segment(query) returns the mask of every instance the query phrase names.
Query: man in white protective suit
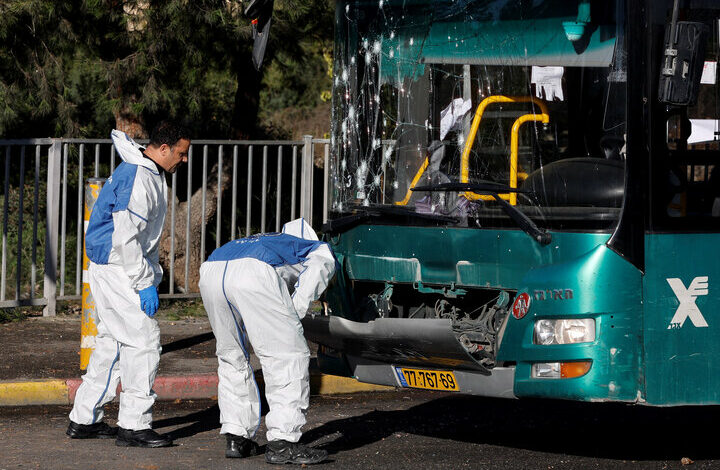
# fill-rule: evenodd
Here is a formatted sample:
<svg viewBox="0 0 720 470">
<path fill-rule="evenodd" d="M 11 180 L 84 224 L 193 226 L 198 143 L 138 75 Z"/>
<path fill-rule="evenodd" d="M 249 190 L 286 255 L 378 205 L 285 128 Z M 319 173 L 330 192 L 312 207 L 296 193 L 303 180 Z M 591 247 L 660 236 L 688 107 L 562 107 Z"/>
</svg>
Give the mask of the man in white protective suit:
<svg viewBox="0 0 720 470">
<path fill-rule="evenodd" d="M 101 190 L 91 214 L 85 238 L 85 249 L 90 262 L 88 270 L 90 287 L 96 305 L 98 334 L 86 373 L 76 395 L 66 434 L 72 438 L 115 438 L 118 446 L 161 447 L 172 445 L 172 440 L 151 430 L 152 408 L 156 396 L 152 389 L 160 359 L 160 335 L 158 323 L 154 316 L 159 304 L 157 289 L 163 274 L 158 258 L 158 249 L 167 207 L 167 186 L 165 172 L 174 173 L 181 163 L 186 162 L 190 144 L 189 133 L 184 127 L 166 121 L 160 123 L 151 133 L 149 145 L 144 149 L 121 131 L 113 130 L 111 135 L 116 151 L 123 161 L 115 170 Z M 122 382 L 117 429 L 103 422 L 103 406 L 114 398 L 118 382 Z"/>
<path fill-rule="evenodd" d="M 335 271 L 336 260 L 328 244 L 319 241 L 311 227 L 301 218 L 285 225 L 282 233 L 263 234 L 232 241 L 215 250 L 200 269 L 200 291 L 217 342 L 216 353 L 218 357 L 218 399 L 220 411 L 221 433 L 227 435 L 226 457 L 235 458 L 258 454 L 258 444 L 252 440 L 260 424 L 260 395 L 249 360 L 246 337 L 261 363 L 269 411 L 266 416 L 267 437 L 266 462 L 276 464 L 313 464 L 326 460 L 327 452 L 300 444 L 301 429 L 305 422 L 305 412 L 309 405 L 309 351 L 301 323 L 312 301 L 318 299 L 327 286 Z"/>
</svg>

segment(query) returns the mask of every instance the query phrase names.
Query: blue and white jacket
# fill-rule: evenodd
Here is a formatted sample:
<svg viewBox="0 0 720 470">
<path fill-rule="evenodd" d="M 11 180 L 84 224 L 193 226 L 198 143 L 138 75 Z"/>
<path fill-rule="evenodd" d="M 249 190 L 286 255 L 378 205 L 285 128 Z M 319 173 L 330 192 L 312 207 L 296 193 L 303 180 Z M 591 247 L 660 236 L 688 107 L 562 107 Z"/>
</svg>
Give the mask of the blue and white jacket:
<svg viewBox="0 0 720 470">
<path fill-rule="evenodd" d="M 207 261 L 230 261 L 245 258 L 256 259 L 273 267 L 278 275 L 286 283 L 299 319 L 304 317 L 312 301 L 317 300 L 326 288 L 336 269 L 336 260 L 329 245 L 320 241 L 307 223 L 302 218 L 285 224 L 282 233 L 272 233 L 256 235 L 241 239 L 230 241 L 213 252 Z"/>
<path fill-rule="evenodd" d="M 101 190 L 91 214 L 85 238 L 85 245 L 88 258 L 94 263 L 100 265 L 118 265 L 123 267 L 131 282 L 131 287 L 138 291 L 153 285 L 157 286 L 162 278 L 163 271 L 159 263 L 158 249 L 167 209 L 167 185 L 164 173 L 153 161 L 143 155 L 143 148 L 121 131 L 112 130 L 111 137 L 118 154 L 124 160 L 114 171 Z"/>
</svg>

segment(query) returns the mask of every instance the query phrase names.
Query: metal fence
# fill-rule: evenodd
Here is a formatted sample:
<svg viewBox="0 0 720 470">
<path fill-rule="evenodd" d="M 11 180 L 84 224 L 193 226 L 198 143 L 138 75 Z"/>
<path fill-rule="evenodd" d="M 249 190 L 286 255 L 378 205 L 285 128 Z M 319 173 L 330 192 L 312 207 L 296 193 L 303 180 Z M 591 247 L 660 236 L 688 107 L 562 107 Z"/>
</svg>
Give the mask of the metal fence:
<svg viewBox="0 0 720 470">
<path fill-rule="evenodd" d="M 301 216 L 318 226 L 327 219 L 329 140 L 306 136 L 301 141 L 242 141 L 192 140 L 187 164 L 169 178 L 169 202 L 165 237 L 169 237 L 169 254 L 161 298 L 183 298 L 200 296 L 188 281 L 190 275 L 190 244 L 199 242 L 201 263 L 213 249 L 230 240 L 255 233 L 280 230 L 283 223 Z M 56 315 L 57 301 L 81 299 L 82 284 L 83 216 L 85 179 L 92 177 L 108 177 L 120 162 L 109 139 L 24 139 L 20 140 L 0 140 L 0 155 L 4 155 L 2 250 L 0 289 L 0 309 L 24 306 L 44 306 L 43 315 Z M 180 247 L 176 243 L 177 238 L 184 238 L 185 266 L 176 267 L 176 253 Z M 185 203 L 184 237 L 178 237 L 179 206 Z M 313 166 L 316 155 L 325 160 L 323 170 Z M 314 181 L 323 178 L 323 187 L 314 188 Z M 200 200 L 199 223 L 196 209 Z M 200 224 L 200 234 L 193 230 Z M 178 284 L 177 277 L 185 280 Z"/>
</svg>

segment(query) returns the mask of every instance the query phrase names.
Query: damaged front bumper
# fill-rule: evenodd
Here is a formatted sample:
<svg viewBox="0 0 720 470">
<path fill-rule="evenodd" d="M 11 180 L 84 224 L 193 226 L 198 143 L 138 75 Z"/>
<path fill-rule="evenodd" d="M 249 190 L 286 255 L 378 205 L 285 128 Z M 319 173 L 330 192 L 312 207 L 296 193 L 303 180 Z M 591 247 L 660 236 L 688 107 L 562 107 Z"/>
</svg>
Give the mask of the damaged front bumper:
<svg viewBox="0 0 720 470">
<path fill-rule="evenodd" d="M 343 354 L 354 377 L 363 382 L 403 387 L 395 371 L 395 366 L 401 365 L 454 372 L 460 392 L 483 396 L 513 398 L 514 367 L 496 367 L 489 369 L 472 357 L 457 339 L 450 319 L 430 319 L 380 318 L 367 322 L 357 322 L 334 316 L 307 316 L 302 321 L 307 339 Z"/>
</svg>

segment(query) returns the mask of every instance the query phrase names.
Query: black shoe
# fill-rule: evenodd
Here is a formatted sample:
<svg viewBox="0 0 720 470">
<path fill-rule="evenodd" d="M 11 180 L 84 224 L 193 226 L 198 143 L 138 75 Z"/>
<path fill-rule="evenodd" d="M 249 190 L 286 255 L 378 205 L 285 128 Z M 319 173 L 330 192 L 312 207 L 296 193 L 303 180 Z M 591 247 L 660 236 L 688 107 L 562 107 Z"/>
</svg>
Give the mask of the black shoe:
<svg viewBox="0 0 720 470">
<path fill-rule="evenodd" d="M 269 441 L 265 451 L 266 462 L 272 464 L 298 464 L 303 465 L 316 464 L 325 460 L 328 455 L 327 451 L 319 449 L 312 448 L 302 444 L 289 442 L 285 440 Z"/>
<path fill-rule="evenodd" d="M 259 445 L 250 439 L 232 434 L 226 434 L 227 444 L 225 454 L 226 458 L 242 458 L 259 455 Z"/>
<path fill-rule="evenodd" d="M 119 428 L 117 434 L 116 445 L 126 447 L 139 447 L 150 448 L 167 447 L 172 445 L 172 440 L 165 435 L 161 435 L 151 429 L 138 430 L 138 431 Z"/>
<path fill-rule="evenodd" d="M 109 425 L 103 422 L 96 423 L 89 425 L 78 424 L 71 421 L 65 433 L 71 438 L 76 439 L 107 439 L 114 438 L 118 432 L 118 428 L 109 426 Z"/>
</svg>

